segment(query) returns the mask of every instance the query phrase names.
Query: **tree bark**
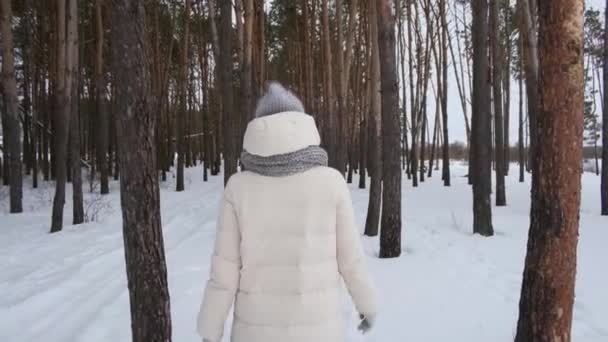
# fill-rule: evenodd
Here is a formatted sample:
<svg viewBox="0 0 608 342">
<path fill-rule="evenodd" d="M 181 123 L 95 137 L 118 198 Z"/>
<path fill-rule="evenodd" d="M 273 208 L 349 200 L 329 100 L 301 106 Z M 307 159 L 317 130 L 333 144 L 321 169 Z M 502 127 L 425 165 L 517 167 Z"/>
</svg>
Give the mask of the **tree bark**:
<svg viewBox="0 0 608 342">
<path fill-rule="evenodd" d="M 95 81 L 96 99 L 97 117 L 99 128 L 98 132 L 96 149 L 100 176 L 100 194 L 109 194 L 109 184 L 108 179 L 109 175 L 108 156 L 107 157 L 109 135 L 108 128 L 109 124 L 108 115 L 106 108 L 106 84 L 103 69 L 103 55 L 104 39 L 103 16 L 102 12 L 103 0 L 96 0 L 95 6 L 96 34 L 96 48 L 95 71 Z"/>
<path fill-rule="evenodd" d="M 244 13 L 244 52 L 242 68 L 242 87 L 243 91 L 242 108 L 242 115 L 244 115 L 245 123 L 243 126 L 242 134 L 244 134 L 244 130 L 247 122 L 253 119 L 254 110 L 252 72 L 253 45 L 254 13 L 254 7 L 253 0 L 243 0 L 245 4 Z"/>
<path fill-rule="evenodd" d="M 381 77 L 382 111 L 382 147 L 383 167 L 382 172 L 383 178 L 382 211 L 380 245 L 380 258 L 391 258 L 398 257 L 401 253 L 401 188 L 400 147 L 399 88 L 397 73 L 394 18 L 391 12 L 391 5 L 388 0 L 376 0 L 377 12 L 379 57 L 381 61 L 380 73 Z"/>
<path fill-rule="evenodd" d="M 421 137 L 420 142 L 420 151 L 419 162 L 420 166 L 419 171 L 420 174 L 419 179 L 421 183 L 425 181 L 425 177 L 426 144 L 426 135 L 428 123 L 427 109 L 427 96 L 429 81 L 431 77 L 431 55 L 432 47 L 435 42 L 435 24 L 430 15 L 430 4 L 427 2 L 423 2 L 422 7 L 427 28 L 424 52 L 421 56 L 420 61 L 423 71 L 418 79 L 419 87 L 420 90 L 419 95 L 418 119 L 418 124 L 416 124 L 422 128 L 416 132 Z M 422 47 L 422 42 L 420 41 L 418 46 Z M 421 36 L 419 32 L 419 37 Z"/>
<path fill-rule="evenodd" d="M 221 22 L 220 60 L 219 59 L 220 75 L 220 85 L 222 90 L 223 134 L 224 181 L 225 185 L 231 175 L 237 172 L 236 137 L 234 128 L 235 126 L 235 116 L 233 96 L 232 75 L 233 68 L 232 57 L 232 5 L 231 1 L 222 1 L 220 10 Z"/>
<path fill-rule="evenodd" d="M 236 45 L 235 49 L 238 63 L 241 68 L 244 58 L 244 32 L 243 13 L 244 9 L 243 0 L 234 0 L 235 24 L 236 24 Z"/>
<path fill-rule="evenodd" d="M 523 98 L 524 94 L 523 89 L 523 76 L 520 72 L 518 83 L 519 97 L 519 114 L 518 137 L 518 146 L 519 168 L 519 182 L 524 182 L 525 166 L 524 143 L 524 130 L 523 107 Z M 520 42 L 519 46 L 520 56 L 523 49 L 520 37 Z M 520 70 L 523 70 L 523 61 L 520 57 Z"/>
<path fill-rule="evenodd" d="M 67 41 L 68 45 L 66 53 L 71 55 L 70 62 L 68 69 L 71 74 L 69 81 L 72 83 L 71 87 L 70 106 L 71 116 L 70 125 L 70 157 L 72 181 L 73 217 L 73 225 L 84 223 L 83 191 L 82 186 L 80 142 L 79 81 L 80 83 L 79 62 L 78 16 L 78 7 L 77 0 L 69 0 L 69 8 L 67 30 Z"/>
<path fill-rule="evenodd" d="M 439 94 L 436 94 L 436 104 L 434 122 L 433 129 L 433 133 L 431 141 L 431 150 L 429 162 L 429 167 L 427 171 L 427 177 L 430 178 L 432 177 L 433 166 L 435 161 L 437 144 L 438 141 L 437 132 L 439 128 L 440 116 L 440 110 L 441 112 L 440 106 L 441 98 Z"/>
<path fill-rule="evenodd" d="M 213 132 L 211 125 L 210 115 L 211 115 L 209 103 L 210 102 L 209 97 L 210 93 L 209 86 L 210 81 L 209 60 L 209 55 L 205 46 L 205 56 L 203 60 L 203 73 L 205 82 L 202 90 L 204 98 L 203 107 L 203 119 L 205 147 L 204 156 L 204 176 L 203 174 L 204 181 L 208 181 L 208 174 L 213 168 L 213 152 L 212 148 L 214 139 Z"/>
<path fill-rule="evenodd" d="M 511 74 L 512 48 L 512 41 L 510 36 L 512 23 L 510 0 L 503 0 L 501 4 L 503 8 L 505 21 L 504 30 L 505 34 L 504 34 L 506 42 L 505 45 L 505 51 L 503 54 L 505 64 L 503 68 L 503 75 L 504 108 L 503 112 L 504 122 L 503 128 L 504 134 L 504 141 L 503 145 L 504 149 L 504 175 L 508 177 L 511 162 L 510 149 L 510 114 L 511 110 L 510 106 L 511 100 Z"/>
<path fill-rule="evenodd" d="M 424 100 L 422 101 L 423 105 L 420 109 L 422 113 L 421 118 L 422 116 L 422 124 L 420 132 L 421 132 L 420 151 L 420 157 L 419 164 L 420 162 L 419 173 L 419 178 L 420 182 L 425 182 L 426 162 L 426 146 L 427 148 L 426 133 L 428 120 L 427 113 L 426 98 L 427 96 L 426 91 L 423 94 Z"/>
<path fill-rule="evenodd" d="M 338 102 L 339 108 L 337 121 L 338 121 L 336 149 L 337 158 L 336 163 L 340 171 L 344 173 L 347 162 L 347 153 L 348 155 L 347 142 L 349 141 L 348 132 L 348 109 L 347 105 L 348 93 L 348 85 L 350 80 L 350 76 L 354 46 L 354 38 L 356 30 L 356 21 L 358 5 L 358 0 L 351 0 L 349 6 L 349 18 L 346 39 L 344 37 L 341 18 L 342 14 L 342 0 L 336 1 L 338 17 L 337 15 L 338 27 L 338 53 L 337 57 L 339 89 L 338 94 Z M 343 44 L 347 50 L 343 50 Z"/>
<path fill-rule="evenodd" d="M 23 79 L 21 84 L 23 99 L 22 103 L 23 123 L 23 142 L 22 146 L 23 152 L 23 159 L 25 166 L 26 175 L 30 175 L 33 168 L 33 163 L 35 159 L 35 150 L 33 145 L 36 123 L 33 119 L 32 110 L 32 99 L 33 95 L 32 84 L 32 56 L 31 39 L 34 33 L 34 28 L 32 27 L 31 20 L 33 16 L 33 6 L 29 0 L 23 0 L 25 10 L 22 18 L 21 31 L 22 38 L 21 47 L 22 70 Z"/>
<path fill-rule="evenodd" d="M 471 143 L 473 162 L 472 168 L 473 192 L 473 211 L 474 215 L 473 226 L 473 232 L 480 235 L 489 236 L 494 234 L 492 223 L 490 194 L 491 190 L 491 160 L 490 155 L 491 135 L 490 105 L 489 100 L 490 96 L 488 78 L 488 50 L 487 46 L 488 30 L 488 5 L 487 0 L 472 0 L 473 16 L 472 32 L 473 38 L 473 63 L 474 67 L 473 78 L 473 106 L 472 145 Z"/>
<path fill-rule="evenodd" d="M 367 151 L 368 141 L 367 143 L 368 130 L 366 122 L 367 118 L 363 118 L 360 123 L 359 132 L 359 181 L 358 185 L 359 189 L 366 189 L 366 183 L 367 175 L 366 171 L 367 167 L 367 158 L 368 154 Z"/>
<path fill-rule="evenodd" d="M 55 196 L 53 203 L 51 233 L 56 232 L 61 230 L 63 226 L 63 213 L 65 198 L 65 186 L 67 178 L 67 157 L 70 111 L 70 102 L 69 98 L 71 93 L 70 74 L 68 67 L 70 65 L 68 59 L 72 58 L 70 54 L 66 54 L 67 49 L 66 40 L 66 0 L 57 0 L 57 39 L 56 96 L 55 119 L 54 126 L 55 154 L 54 159 L 56 182 Z"/>
<path fill-rule="evenodd" d="M 258 0 L 257 14 L 258 12 L 258 21 L 259 29 L 258 27 L 259 45 L 259 66 L 258 64 L 259 75 L 258 82 L 259 82 L 257 94 L 261 95 L 264 85 L 267 80 L 266 69 L 266 62 L 267 58 L 266 49 L 265 29 L 266 25 L 266 14 L 264 10 L 265 0 Z"/>
<path fill-rule="evenodd" d="M 6 110 L 6 100 L 4 96 L 0 101 L 0 108 L 2 119 L 2 129 L 3 137 L 2 141 L 3 145 L 7 147 L 2 150 L 2 157 L 3 161 L 2 170 L 2 176 L 3 180 L 2 184 L 5 186 L 9 186 L 10 182 L 10 156 L 8 147 L 10 144 L 8 143 L 9 139 L 8 126 L 7 124 L 10 119 Z M 7 49 L 3 49 L 4 52 Z"/>
<path fill-rule="evenodd" d="M 220 46 L 218 32 L 216 22 L 216 13 L 215 0 L 207 0 L 209 13 L 209 22 L 211 33 L 212 48 L 215 60 L 220 61 Z"/>
<path fill-rule="evenodd" d="M 161 224 L 159 187 L 156 171 L 156 154 L 155 137 L 157 116 L 152 109 L 149 62 L 147 56 L 147 34 L 144 24 L 145 13 L 143 1 L 133 0 L 112 0 L 113 59 L 116 82 L 118 103 L 117 110 L 118 115 L 117 130 L 121 174 L 120 178 L 124 244 L 131 313 L 132 340 L 136 342 L 171 342 L 170 307 L 163 239 Z"/>
<path fill-rule="evenodd" d="M 474 76 L 471 72 L 472 67 L 470 66 L 475 62 L 469 62 L 467 58 L 466 64 L 467 76 L 472 101 L 471 106 L 471 133 L 469 141 L 468 185 L 473 185 L 474 181 L 475 167 L 475 155 L 474 157 L 475 149 L 474 145 L 475 137 L 472 131 L 475 124 L 474 120 L 474 115 L 475 111 L 473 102 L 474 90 Z M 473 44 L 469 39 L 474 40 L 473 35 L 473 29 L 468 27 L 466 12 L 466 3 L 463 3 L 462 8 L 463 25 L 465 34 L 464 35 L 464 41 L 465 55 L 468 48 L 474 49 Z M 471 2 L 471 8 L 473 13 L 473 5 Z M 473 51 L 472 55 L 474 55 Z"/>
<path fill-rule="evenodd" d="M 336 54 L 335 58 L 336 68 L 335 75 L 337 75 L 337 79 L 335 83 L 337 83 L 337 112 L 327 113 L 334 118 L 333 122 L 335 125 L 332 132 L 334 141 L 334 167 L 343 175 L 345 174 L 346 158 L 346 142 L 345 138 L 346 134 L 344 127 L 346 106 L 346 94 L 347 88 L 343 77 L 345 68 L 344 63 L 344 32 L 342 24 L 343 10 L 342 0 L 335 0 L 335 4 L 336 8 L 335 23 L 337 33 L 336 48 Z M 334 77 L 334 74 L 330 74 L 330 77 Z"/>
<path fill-rule="evenodd" d="M 417 173 L 418 167 L 418 149 L 416 136 L 418 128 L 417 117 L 417 109 L 416 98 L 414 88 L 414 72 L 413 65 L 414 63 L 412 30 L 414 30 L 414 25 L 412 15 L 412 2 L 408 1 L 406 10 L 408 25 L 408 37 L 409 71 L 411 119 L 411 133 L 412 137 L 411 146 L 410 169 L 410 173 L 412 177 L 412 185 L 417 188 L 418 184 L 418 177 Z"/>
<path fill-rule="evenodd" d="M 495 170 L 496 180 L 496 192 L 495 196 L 496 206 L 506 206 L 505 179 L 504 153 L 503 118 L 502 113 L 503 107 L 502 86 L 503 60 L 501 42 L 499 9 L 499 5 L 498 1 L 491 1 L 490 9 L 491 15 L 491 36 L 492 66 L 492 85 L 493 93 L 494 115 L 495 156 L 496 166 Z"/>
<path fill-rule="evenodd" d="M 327 117 L 325 133 L 325 143 L 328 148 L 329 160 L 329 165 L 341 171 L 337 164 L 337 139 L 336 134 L 337 130 L 336 119 L 336 115 L 334 105 L 333 67 L 331 45 L 331 36 L 329 27 L 328 0 L 322 0 L 321 19 L 322 30 L 323 56 L 324 67 L 323 72 L 325 93 L 323 98 L 324 102 L 325 118 Z"/>
<path fill-rule="evenodd" d="M 47 106 L 46 110 L 44 111 L 43 124 L 44 129 L 41 135 L 42 139 L 41 145 L 42 149 L 42 163 L 43 177 L 44 181 L 49 181 L 51 174 L 49 156 L 50 145 L 53 145 L 50 141 L 51 138 L 47 132 L 49 128 L 50 122 L 50 118 L 52 111 L 53 106 L 51 98 L 52 80 L 51 78 L 48 87 L 48 95 L 45 102 Z M 48 69 L 52 69 L 51 65 Z"/>
<path fill-rule="evenodd" d="M 314 104 L 313 97 L 314 90 L 313 89 L 313 56 L 311 40 L 311 28 L 313 25 L 310 19 L 308 0 L 301 0 L 301 4 L 303 15 L 303 20 L 304 24 L 303 31 L 303 42 L 304 46 L 303 50 L 304 66 L 304 71 L 303 75 L 304 81 L 304 102 L 306 109 L 311 112 L 315 112 L 313 104 Z"/>
<path fill-rule="evenodd" d="M 584 2 L 580 0 L 554 0 L 550 2 L 539 2 L 540 63 L 539 72 L 539 126 L 536 155 L 533 159 L 531 216 L 528 242 L 519 309 L 519 317 L 515 341 L 570 341 L 575 281 L 581 186 L 581 162 L 582 156 L 584 84 L 583 69 L 583 12 Z"/>
<path fill-rule="evenodd" d="M 207 0 L 209 13 L 208 16 L 211 34 L 212 48 L 214 59 L 217 63 L 214 69 L 215 79 L 214 85 L 215 89 L 212 91 L 219 93 L 223 91 L 222 79 L 223 77 L 223 66 L 226 62 L 221 52 L 222 48 L 219 38 L 216 21 L 217 16 L 215 4 L 215 0 Z M 212 146 L 210 147 L 212 155 L 210 157 L 212 161 L 211 175 L 215 175 L 219 174 L 221 165 L 221 158 L 219 150 L 220 142 L 225 134 L 221 134 L 221 130 L 227 129 L 225 124 L 220 129 L 220 125 L 223 121 L 220 120 L 221 112 L 218 112 L 210 121 L 213 127 L 212 129 L 214 133 Z M 229 69 L 232 70 L 232 58 L 230 57 Z M 226 183 L 229 176 L 225 174 L 224 177 Z M 229 88 L 230 94 L 232 94 L 232 88 Z M 225 42 L 227 43 L 231 45 L 231 42 Z M 222 104 L 224 100 L 222 96 Z M 225 168 L 228 167 L 225 163 Z"/>
<path fill-rule="evenodd" d="M 42 97 L 40 89 L 42 88 L 41 75 L 42 66 L 38 64 L 39 47 L 37 47 L 35 51 L 31 40 L 29 40 L 30 60 L 33 66 L 32 89 L 32 133 L 31 137 L 32 159 L 32 188 L 38 188 L 38 179 L 39 163 L 38 158 L 40 154 L 39 147 L 40 140 L 38 136 L 41 131 L 39 127 L 39 121 L 41 109 L 41 105 Z M 39 25 L 35 28 L 33 25 L 33 20 L 28 17 L 27 22 L 28 32 L 34 32 L 34 37 L 38 38 L 42 36 L 40 33 Z M 32 2 L 28 0 L 25 6 L 31 6 Z"/>
<path fill-rule="evenodd" d="M 4 163 L 8 163 L 10 170 L 8 175 L 10 188 L 9 193 L 10 213 L 19 213 L 23 212 L 22 198 L 23 196 L 22 163 L 21 155 L 22 149 L 20 136 L 21 132 L 19 121 L 17 90 L 16 85 L 13 50 L 12 13 L 11 0 L 2 0 L 0 3 L 1 8 L 0 25 L 2 36 L 2 43 L 3 47 L 2 52 L 2 80 L 5 102 L 5 112 L 3 123 L 3 127 L 5 127 L 5 147 L 8 152 L 5 156 Z"/>
<path fill-rule="evenodd" d="M 405 6 L 405 1 L 398 1 L 397 8 L 398 26 L 398 46 L 401 82 L 400 87 L 402 92 L 401 95 L 402 103 L 401 108 L 402 116 L 401 114 L 402 126 L 402 156 L 401 154 L 402 169 L 406 170 L 406 174 L 409 174 L 408 142 L 407 113 L 407 96 L 406 75 L 406 61 L 404 29 L 403 6 Z"/>
<path fill-rule="evenodd" d="M 441 101 L 442 125 L 443 137 L 442 160 L 442 179 L 444 183 L 444 186 L 451 186 L 449 144 L 448 123 L 448 109 L 447 105 L 448 95 L 448 54 L 447 56 L 448 44 L 447 1 L 445 0 L 441 0 L 440 8 L 441 26 L 442 62 L 442 76 Z M 465 122 L 468 122 L 466 118 L 466 111 L 465 114 Z M 468 123 L 466 125 L 468 128 Z"/>
<path fill-rule="evenodd" d="M 526 80 L 526 84 L 528 112 L 528 117 L 530 138 L 528 156 L 528 162 L 530 166 L 534 158 L 537 135 L 538 120 L 537 116 L 538 110 L 538 51 L 536 25 L 534 19 L 534 12 L 531 12 L 531 7 L 535 3 L 528 0 L 518 0 L 519 22 L 519 28 L 524 40 L 524 67 Z"/>
<path fill-rule="evenodd" d="M 370 17 L 369 24 L 372 54 L 370 81 L 370 102 L 368 122 L 368 159 L 369 173 L 371 178 L 370 185 L 370 193 L 364 234 L 368 236 L 377 236 L 380 219 L 380 210 L 382 195 L 382 187 L 381 128 L 380 76 L 380 67 L 378 38 L 377 9 L 374 1 L 369 1 L 369 13 Z"/>
<path fill-rule="evenodd" d="M 604 36 L 603 77 L 603 85 L 604 89 L 603 94 L 603 106 L 602 110 L 603 114 L 602 125 L 602 163 L 601 186 L 601 215 L 608 215 L 608 90 L 606 86 L 608 83 L 608 9 L 605 14 L 606 18 L 604 31 Z M 608 0 L 607 0 L 606 4 L 608 7 Z"/>
<path fill-rule="evenodd" d="M 178 96 L 179 108 L 176 118 L 177 132 L 177 150 L 178 154 L 177 165 L 176 190 L 177 192 L 184 191 L 184 166 L 186 155 L 186 143 L 184 138 L 186 127 L 186 122 L 188 118 L 187 101 L 188 65 L 189 58 L 188 54 L 190 23 L 190 18 L 191 0 L 185 0 L 183 21 L 184 19 L 184 26 L 180 67 Z"/>
</svg>

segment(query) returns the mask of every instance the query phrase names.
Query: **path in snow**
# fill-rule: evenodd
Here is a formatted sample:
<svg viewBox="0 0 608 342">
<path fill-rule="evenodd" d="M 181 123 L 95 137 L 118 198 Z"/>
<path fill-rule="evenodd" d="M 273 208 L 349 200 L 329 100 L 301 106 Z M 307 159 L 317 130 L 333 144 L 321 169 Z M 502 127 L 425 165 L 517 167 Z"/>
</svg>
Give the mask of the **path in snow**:
<svg viewBox="0 0 608 342">
<path fill-rule="evenodd" d="M 455 341 L 512 341 L 516 324 L 520 285 L 526 246 L 529 209 L 529 184 L 517 183 L 516 167 L 507 179 L 507 208 L 493 208 L 496 237 L 484 238 L 470 234 L 472 216 L 470 187 L 466 183 L 466 166 L 457 164 L 452 167 L 453 186 L 448 189 L 442 187 L 438 171 L 431 180 L 415 189 L 407 181 L 404 187 L 404 253 L 400 259 L 383 260 L 377 259 L 378 239 L 365 238 L 364 243 L 370 269 L 380 291 L 381 311 L 374 331 L 364 337 L 358 335 L 355 328 L 355 315 L 350 304 L 344 306 L 348 342 Z M 69 226 L 61 233 L 48 235 L 53 191 L 52 183 L 45 183 L 37 190 L 25 189 L 25 214 L 7 215 L 7 187 L 0 187 L 0 340 L 13 342 L 130 341 L 130 321 L 122 242 L 120 205 L 117 182 L 111 182 L 111 193 L 102 200 L 110 206 L 99 222 L 74 227 Z M 203 183 L 200 168 L 186 170 L 186 192 L 175 193 L 173 180 L 161 185 L 162 219 L 168 266 L 174 341 L 198 341 L 195 331 L 195 320 L 209 268 L 209 257 L 213 244 L 217 206 L 221 195 L 223 176 L 211 177 L 209 183 Z M 574 342 L 608 341 L 608 274 L 603 266 L 608 257 L 608 219 L 599 216 L 599 177 L 586 173 L 584 177 L 573 337 Z M 359 223 L 363 226 L 367 205 L 367 191 L 352 186 L 352 192 Z M 71 204 L 69 199 L 65 209 L 65 223 L 71 221 Z M 66 198 L 71 199 L 69 186 Z M 84 194 L 88 198 L 100 197 Z"/>
</svg>

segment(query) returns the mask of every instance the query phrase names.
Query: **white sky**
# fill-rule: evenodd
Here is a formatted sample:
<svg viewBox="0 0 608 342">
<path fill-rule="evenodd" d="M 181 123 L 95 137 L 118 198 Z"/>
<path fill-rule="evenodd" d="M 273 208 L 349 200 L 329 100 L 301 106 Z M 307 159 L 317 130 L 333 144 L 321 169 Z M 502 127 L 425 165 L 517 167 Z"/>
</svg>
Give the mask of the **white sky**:
<svg viewBox="0 0 608 342">
<path fill-rule="evenodd" d="M 606 1 L 602 0 L 586 0 L 586 5 L 598 9 L 604 9 L 606 4 Z"/>
</svg>

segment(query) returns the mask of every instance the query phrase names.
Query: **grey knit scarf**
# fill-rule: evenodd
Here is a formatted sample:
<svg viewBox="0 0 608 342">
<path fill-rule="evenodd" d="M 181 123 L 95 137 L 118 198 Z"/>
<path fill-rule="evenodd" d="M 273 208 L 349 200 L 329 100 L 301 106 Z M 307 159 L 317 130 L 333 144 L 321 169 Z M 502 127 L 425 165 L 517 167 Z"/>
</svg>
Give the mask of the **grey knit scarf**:
<svg viewBox="0 0 608 342">
<path fill-rule="evenodd" d="M 241 162 L 245 170 L 253 172 L 264 176 L 277 177 L 281 177 L 288 176 L 304 172 L 313 168 L 320 166 L 327 166 L 328 162 L 328 157 L 325 150 L 318 146 L 309 146 L 309 147 L 293 152 L 265 157 L 251 154 L 244 150 L 241 156 Z"/>
</svg>

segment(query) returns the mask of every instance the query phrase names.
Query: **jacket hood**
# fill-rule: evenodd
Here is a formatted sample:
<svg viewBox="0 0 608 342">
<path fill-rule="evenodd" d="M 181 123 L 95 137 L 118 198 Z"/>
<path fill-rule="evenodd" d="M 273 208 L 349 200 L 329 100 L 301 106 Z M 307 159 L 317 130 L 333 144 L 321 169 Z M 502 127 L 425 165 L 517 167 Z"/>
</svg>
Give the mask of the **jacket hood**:
<svg viewBox="0 0 608 342">
<path fill-rule="evenodd" d="M 254 119 L 248 124 L 243 141 L 243 149 L 251 154 L 265 157 L 294 152 L 310 146 L 320 146 L 320 136 L 313 117 L 305 113 L 292 111 L 287 111 Z"/>
</svg>

